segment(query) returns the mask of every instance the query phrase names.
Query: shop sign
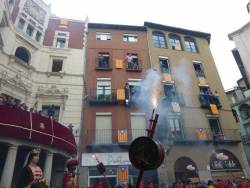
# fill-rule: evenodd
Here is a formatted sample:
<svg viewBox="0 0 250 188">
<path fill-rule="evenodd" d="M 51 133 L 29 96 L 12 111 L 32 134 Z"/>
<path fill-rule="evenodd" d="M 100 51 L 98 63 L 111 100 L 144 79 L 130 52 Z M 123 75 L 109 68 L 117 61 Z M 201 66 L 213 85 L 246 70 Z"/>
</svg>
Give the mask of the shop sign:
<svg viewBox="0 0 250 188">
<path fill-rule="evenodd" d="M 131 162 L 130 164 L 128 153 L 127 153 L 121 152 L 123 153 L 83 153 L 82 156 L 82 161 L 81 165 L 84 166 L 95 166 L 97 165 L 97 161 L 96 161 L 95 157 L 92 156 L 95 155 L 97 159 L 101 162 L 106 166 L 110 166 L 125 165 L 131 165 Z"/>
</svg>

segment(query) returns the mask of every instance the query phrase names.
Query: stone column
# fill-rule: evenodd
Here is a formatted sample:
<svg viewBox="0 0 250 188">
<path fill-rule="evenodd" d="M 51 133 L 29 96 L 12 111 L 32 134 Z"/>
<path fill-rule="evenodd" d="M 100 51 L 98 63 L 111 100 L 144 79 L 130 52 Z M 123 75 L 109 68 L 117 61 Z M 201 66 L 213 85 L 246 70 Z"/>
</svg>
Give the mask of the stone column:
<svg viewBox="0 0 250 188">
<path fill-rule="evenodd" d="M 49 185 L 50 188 L 51 174 L 52 170 L 53 158 L 53 153 L 49 152 L 47 152 L 45 161 L 44 172 L 43 174 L 45 179 L 46 179 Z"/>
<path fill-rule="evenodd" d="M 17 145 L 10 145 L 8 151 L 6 158 L 6 160 L 4 166 L 2 175 L 0 185 L 3 187 L 10 188 L 11 186 L 14 170 L 18 147 Z"/>
</svg>

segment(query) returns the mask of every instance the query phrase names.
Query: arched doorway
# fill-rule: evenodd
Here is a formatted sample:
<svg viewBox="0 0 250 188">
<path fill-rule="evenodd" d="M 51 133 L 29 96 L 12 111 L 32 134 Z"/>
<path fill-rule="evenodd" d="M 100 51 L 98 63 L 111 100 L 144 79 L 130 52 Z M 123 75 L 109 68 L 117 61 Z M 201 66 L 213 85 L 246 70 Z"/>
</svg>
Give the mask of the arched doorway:
<svg viewBox="0 0 250 188">
<path fill-rule="evenodd" d="M 219 178 L 226 179 L 235 179 L 235 178 L 244 176 L 241 165 L 239 161 L 235 155 L 228 151 L 223 149 L 219 150 L 217 150 L 211 155 L 209 163 L 211 174 L 213 179 L 215 180 Z"/>
<path fill-rule="evenodd" d="M 199 182 L 199 178 L 198 171 L 197 167 L 193 160 L 187 157 L 180 157 L 180 158 L 176 160 L 174 167 L 175 173 L 175 177 L 176 181 L 180 180 L 183 181 L 187 181 L 188 179 L 192 181 L 194 183 Z"/>
</svg>

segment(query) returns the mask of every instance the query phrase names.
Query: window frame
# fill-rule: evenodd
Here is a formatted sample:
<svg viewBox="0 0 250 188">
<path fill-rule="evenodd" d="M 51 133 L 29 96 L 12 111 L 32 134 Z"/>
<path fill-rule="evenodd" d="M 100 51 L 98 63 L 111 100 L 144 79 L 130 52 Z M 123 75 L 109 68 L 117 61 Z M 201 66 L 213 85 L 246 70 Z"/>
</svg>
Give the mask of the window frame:
<svg viewBox="0 0 250 188">
<path fill-rule="evenodd" d="M 28 23 L 26 30 L 26 34 L 31 37 L 33 36 L 35 29 L 35 27 L 33 25 L 29 24 Z M 28 30 L 29 27 L 34 29 L 32 31 L 29 35 Z"/>
<path fill-rule="evenodd" d="M 209 127 L 212 134 L 212 136 L 222 136 L 223 134 L 222 128 L 221 125 L 219 118 L 220 117 L 208 117 L 207 120 L 208 118 Z M 213 120 L 211 119 L 217 120 L 217 127 L 218 125 L 217 129 L 219 129 L 217 131 L 212 128 L 212 126 L 213 126 L 215 125 L 211 125 L 210 120 Z"/>
<path fill-rule="evenodd" d="M 159 48 L 167 49 L 167 42 L 166 37 L 164 33 L 159 31 L 153 31 L 152 33 L 152 37 L 153 45 L 154 47 Z M 157 40 L 156 38 L 157 36 Z"/>
<path fill-rule="evenodd" d="M 184 41 L 185 51 L 194 53 L 198 53 L 199 52 L 197 44 L 194 38 L 193 38 L 189 36 L 184 36 Z M 189 40 L 190 38 L 191 40 L 191 41 Z M 190 44 L 193 43 L 193 45 Z M 193 47 L 195 48 L 192 48 Z M 189 49 L 191 50 L 188 50 Z M 193 50 L 194 49 L 196 50 Z"/>
<path fill-rule="evenodd" d="M 26 20 L 24 18 L 20 17 L 18 21 L 17 26 L 22 32 L 26 23 Z M 20 26 L 21 20 L 23 20 L 23 22 L 22 29 Z"/>
<path fill-rule="evenodd" d="M 51 72 L 55 73 L 59 73 L 63 71 L 63 59 L 59 59 L 55 58 L 53 59 L 52 60 L 52 65 Z M 58 62 L 56 63 L 60 62 L 61 63 L 60 68 L 61 66 L 61 70 L 57 71 L 53 71 L 54 63 Z"/>
<path fill-rule="evenodd" d="M 134 43 L 138 42 L 139 39 L 137 34 L 124 33 L 123 36 L 123 42 L 130 42 Z M 137 40 L 130 40 L 128 39 L 133 38 Z"/>
<path fill-rule="evenodd" d="M 166 74 L 171 74 L 171 69 L 169 59 L 168 57 L 160 56 L 158 56 L 158 60 L 161 72 L 161 73 Z M 167 71 L 163 71 L 163 70 L 162 66 L 160 62 L 162 60 L 166 60 L 167 62 L 167 67 L 168 65 Z"/>
<path fill-rule="evenodd" d="M 183 50 L 181 38 L 180 36 L 174 33 L 169 33 L 171 34 L 168 34 L 169 43 L 169 47 L 170 49 L 182 51 Z M 180 45 L 180 49 L 176 49 L 175 47 L 175 43 L 176 44 Z M 179 42 L 176 42 L 177 41 Z"/>
<path fill-rule="evenodd" d="M 194 74 L 195 72 L 196 77 L 201 77 L 206 78 L 206 76 L 202 62 L 198 61 L 192 61 L 194 69 Z M 198 72 L 196 72 L 195 65 L 201 66 L 200 67 L 200 71 L 201 69 L 202 73 L 200 73 L 200 76 Z"/>
<path fill-rule="evenodd" d="M 53 45 L 55 48 L 62 49 L 68 48 L 69 42 L 69 37 L 70 33 L 65 31 L 58 31 L 58 29 L 55 33 L 54 38 Z M 59 47 L 58 44 L 58 40 L 65 40 L 64 46 L 63 47 Z"/>
<path fill-rule="evenodd" d="M 108 41 L 112 40 L 112 33 L 106 32 L 96 32 L 96 40 L 104 41 Z M 102 38 L 103 35 L 103 37 L 106 36 L 106 39 Z"/>
</svg>

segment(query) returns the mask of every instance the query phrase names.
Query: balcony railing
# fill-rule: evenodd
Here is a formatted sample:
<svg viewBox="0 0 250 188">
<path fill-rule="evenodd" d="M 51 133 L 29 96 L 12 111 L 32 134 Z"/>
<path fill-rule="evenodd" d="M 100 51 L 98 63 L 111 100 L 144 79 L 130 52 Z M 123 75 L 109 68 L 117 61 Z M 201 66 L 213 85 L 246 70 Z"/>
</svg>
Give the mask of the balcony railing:
<svg viewBox="0 0 250 188">
<path fill-rule="evenodd" d="M 96 70 L 108 70 L 106 71 L 112 70 L 112 68 L 110 60 L 105 60 L 97 59 L 96 62 Z"/>
<path fill-rule="evenodd" d="M 210 104 L 214 104 L 218 107 L 216 108 L 221 108 L 222 105 L 221 104 L 218 96 L 214 95 L 204 94 L 199 94 L 199 98 L 201 105 L 201 107 L 205 108 L 209 108 L 210 106 Z"/>
<path fill-rule="evenodd" d="M 129 62 L 125 62 L 126 64 L 126 71 L 141 72 L 142 70 L 142 65 L 141 61 L 137 60 L 139 61 L 134 61 L 130 63 Z"/>
<path fill-rule="evenodd" d="M 181 143 L 200 142 L 216 142 L 221 143 L 240 142 L 241 138 L 238 129 L 223 129 L 220 133 L 214 134 L 211 129 L 186 128 L 186 130 L 172 131 L 165 129 L 158 129 L 155 134 L 155 138 L 161 141 L 163 144 L 171 142 Z M 112 129 L 104 129 L 100 130 L 85 130 L 85 143 L 88 145 L 105 145 L 124 144 L 128 144 L 138 137 L 142 136 L 146 136 L 147 134 L 146 130 L 140 129 L 124 129 L 123 133 L 116 129 L 110 130 Z"/>
<path fill-rule="evenodd" d="M 204 79 L 205 75 L 203 71 L 196 71 L 196 76 L 199 77 L 203 77 Z"/>
<path fill-rule="evenodd" d="M 109 105 L 109 104 L 113 105 L 118 104 L 117 95 L 116 90 L 114 89 L 91 89 L 87 91 L 88 95 L 88 99 L 90 104 L 96 105 L 101 104 L 99 105 L 105 104 Z"/>
<path fill-rule="evenodd" d="M 128 144 L 136 138 L 142 136 L 146 136 L 146 130 L 141 129 L 125 130 L 123 132 L 118 130 L 119 129 L 103 129 L 101 130 L 86 130 L 85 132 L 85 136 L 87 145 L 102 145 L 121 144 Z"/>
<path fill-rule="evenodd" d="M 244 144 L 250 144 L 250 134 L 245 134 L 247 135 L 242 135 L 242 140 Z"/>
</svg>

